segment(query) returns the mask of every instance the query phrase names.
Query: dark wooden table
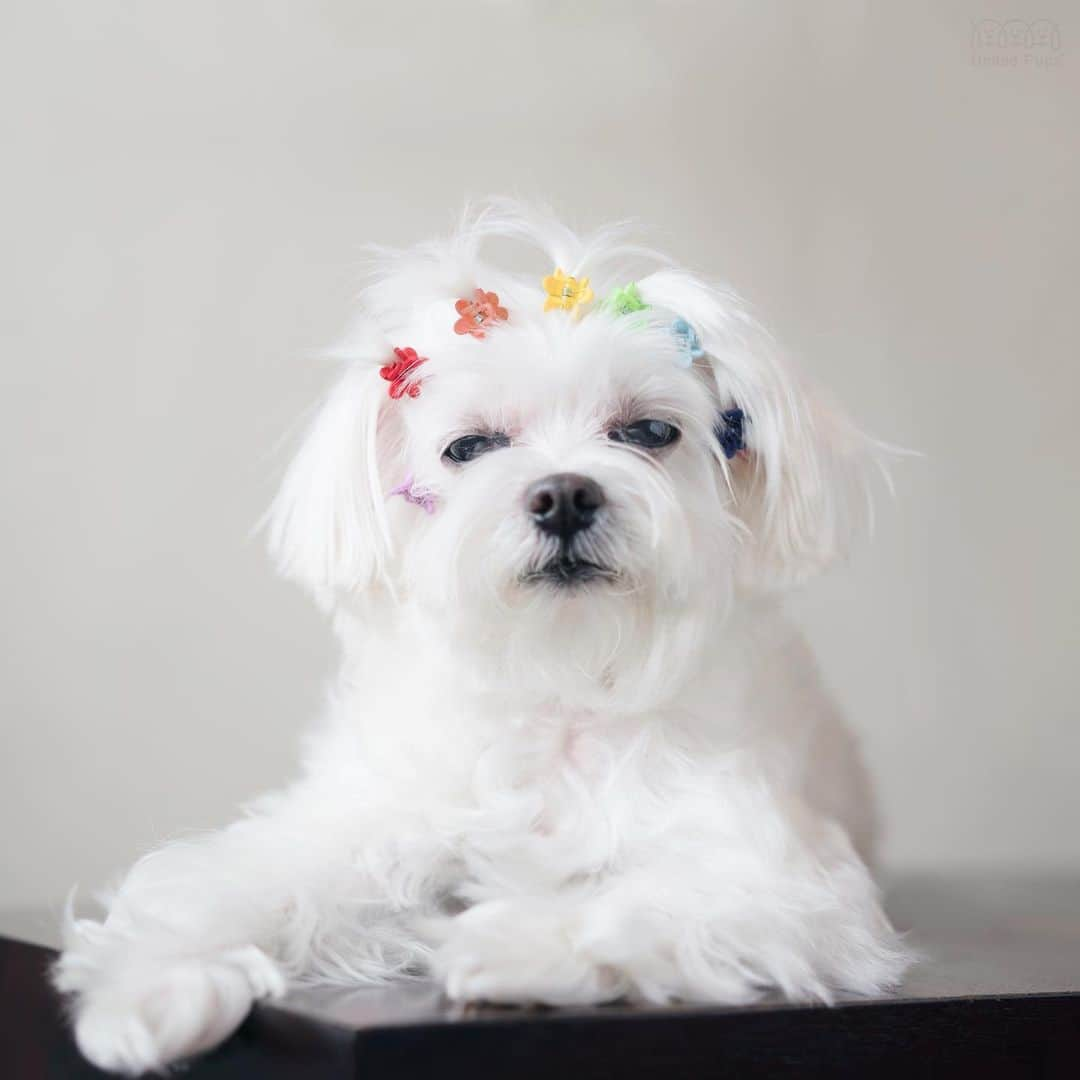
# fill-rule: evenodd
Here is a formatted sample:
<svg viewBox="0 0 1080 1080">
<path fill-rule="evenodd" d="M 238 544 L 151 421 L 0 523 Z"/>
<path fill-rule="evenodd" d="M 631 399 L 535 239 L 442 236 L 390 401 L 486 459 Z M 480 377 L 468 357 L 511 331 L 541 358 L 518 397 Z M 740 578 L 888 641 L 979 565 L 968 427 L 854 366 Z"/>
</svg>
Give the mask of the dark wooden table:
<svg viewBox="0 0 1080 1080">
<path fill-rule="evenodd" d="M 821 1008 L 768 1003 L 744 1008 L 636 1008 L 615 1006 L 564 1010 L 456 1009 L 431 986 L 416 984 L 379 989 L 296 992 L 279 1005 L 258 1007 L 230 1041 L 183 1072 L 184 1078 L 306 1079 L 496 1078 L 721 1077 L 980 1078 L 1015 1077 L 1080 1078 L 1080 880 L 928 879 L 902 881 L 892 890 L 890 909 L 926 957 L 896 997 Z M 0 942 L 0 1079 L 101 1076 L 80 1059 L 62 1023 L 61 1010 L 42 973 L 54 954 L 48 949 L 3 938 Z"/>
</svg>

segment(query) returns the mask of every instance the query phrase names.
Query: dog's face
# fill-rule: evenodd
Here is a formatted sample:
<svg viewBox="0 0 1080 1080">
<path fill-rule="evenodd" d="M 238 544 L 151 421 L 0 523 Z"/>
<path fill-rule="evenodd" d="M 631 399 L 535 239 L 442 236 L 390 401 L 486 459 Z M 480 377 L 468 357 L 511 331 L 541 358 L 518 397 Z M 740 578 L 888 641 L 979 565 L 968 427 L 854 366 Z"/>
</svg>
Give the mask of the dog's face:
<svg viewBox="0 0 1080 1080">
<path fill-rule="evenodd" d="M 423 394 L 401 411 L 411 467 L 421 485 L 438 493 L 437 511 L 418 520 L 408 506 L 394 508 L 406 533 L 402 570 L 406 578 L 432 593 L 444 594 L 441 582 L 465 586 L 457 604 L 481 589 L 503 604 L 568 603 L 586 593 L 624 596 L 685 590 L 688 569 L 704 560 L 715 564 L 719 549 L 731 544 L 734 523 L 726 516 L 723 471 L 717 465 L 713 432 L 714 402 L 704 378 L 676 367 L 677 346 L 671 336 L 625 326 L 625 322 L 599 315 L 585 321 L 550 317 L 506 326 L 477 349 L 474 342 L 456 342 L 425 384 Z"/>
<path fill-rule="evenodd" d="M 832 555 L 848 526 L 866 444 L 811 403 L 735 300 L 672 270 L 660 270 L 637 280 L 642 307 L 625 313 L 605 304 L 545 312 L 538 283 L 479 267 L 461 242 L 396 262 L 367 295 L 371 315 L 349 350 L 348 370 L 323 408 L 282 489 L 272 517 L 272 541 L 285 571 L 348 601 L 379 595 L 455 656 L 471 658 L 490 683 L 590 705 L 619 700 L 647 707 L 699 661 L 739 591 L 798 579 Z M 507 315 L 484 327 L 483 337 L 455 330 L 455 297 L 470 297 L 477 287 L 497 290 Z M 393 345 L 414 347 L 421 364 L 390 366 Z"/>
</svg>

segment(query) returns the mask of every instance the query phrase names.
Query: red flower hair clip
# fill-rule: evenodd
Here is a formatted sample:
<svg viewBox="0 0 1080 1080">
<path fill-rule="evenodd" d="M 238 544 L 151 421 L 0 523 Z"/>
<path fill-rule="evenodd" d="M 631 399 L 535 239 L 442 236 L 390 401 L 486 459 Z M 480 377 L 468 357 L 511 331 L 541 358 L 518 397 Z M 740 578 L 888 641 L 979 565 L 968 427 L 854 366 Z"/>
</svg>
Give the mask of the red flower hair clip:
<svg viewBox="0 0 1080 1080">
<path fill-rule="evenodd" d="M 421 380 L 409 378 L 421 365 L 427 362 L 427 358 L 419 356 L 414 348 L 409 347 L 401 348 L 394 347 L 396 360 L 380 368 L 380 376 L 391 384 L 388 389 L 389 396 L 393 399 L 399 399 L 404 395 L 415 398 L 420 394 Z"/>
<path fill-rule="evenodd" d="M 486 324 L 507 320 L 508 313 L 506 308 L 499 306 L 499 296 L 493 292 L 486 292 L 480 288 L 476 288 L 472 300 L 460 299 L 455 303 L 455 309 L 460 317 L 454 324 L 454 332 L 460 335 L 469 334 L 479 339 L 485 338 Z"/>
</svg>

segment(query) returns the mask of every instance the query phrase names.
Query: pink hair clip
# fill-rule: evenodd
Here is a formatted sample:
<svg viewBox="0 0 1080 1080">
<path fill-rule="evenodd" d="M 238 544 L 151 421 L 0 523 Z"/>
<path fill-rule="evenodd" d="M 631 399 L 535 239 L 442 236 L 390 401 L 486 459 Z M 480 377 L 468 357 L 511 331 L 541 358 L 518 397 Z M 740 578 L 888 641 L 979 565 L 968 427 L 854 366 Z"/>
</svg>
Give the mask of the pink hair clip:
<svg viewBox="0 0 1080 1080">
<path fill-rule="evenodd" d="M 388 494 L 388 498 L 393 496 L 400 495 L 408 502 L 422 507 L 427 514 L 434 514 L 436 507 L 436 497 L 433 491 L 415 484 L 414 474 L 409 473 L 403 482 L 391 490 Z"/>
</svg>

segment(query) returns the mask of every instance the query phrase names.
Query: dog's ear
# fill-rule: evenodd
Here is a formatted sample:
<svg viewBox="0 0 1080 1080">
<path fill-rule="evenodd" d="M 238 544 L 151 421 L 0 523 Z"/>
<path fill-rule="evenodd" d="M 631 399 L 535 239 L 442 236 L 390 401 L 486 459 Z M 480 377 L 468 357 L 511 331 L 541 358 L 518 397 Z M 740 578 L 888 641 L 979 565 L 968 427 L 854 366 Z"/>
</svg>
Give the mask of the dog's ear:
<svg viewBox="0 0 1080 1080">
<path fill-rule="evenodd" d="M 397 439 L 386 404 L 386 382 L 380 378 L 378 364 L 353 359 L 318 409 L 300 447 L 289 466 L 266 519 L 269 547 L 280 573 L 309 587 L 323 602 L 336 592 L 361 590 L 385 575 L 391 547 L 385 511 L 385 483 L 382 476 Z"/>
<path fill-rule="evenodd" d="M 796 584 L 816 574 L 846 553 L 853 538 L 872 527 L 872 487 L 882 478 L 888 486 L 887 461 L 896 452 L 864 435 L 826 395 L 792 370 L 768 336 L 745 320 L 736 338 L 723 338 L 710 350 L 706 362 L 714 374 L 718 403 L 716 432 L 719 460 L 725 465 L 734 498 L 733 511 L 747 528 L 738 568 L 740 581 L 747 587 L 769 589 Z"/>
<path fill-rule="evenodd" d="M 796 584 L 816 574 L 845 554 L 852 540 L 872 526 L 872 489 L 875 479 L 884 476 L 889 449 L 866 437 L 819 391 L 787 378 L 773 388 L 772 401 L 757 395 L 757 415 L 747 409 L 736 411 L 742 444 L 727 462 L 735 499 L 734 511 L 749 530 L 740 557 L 739 576 L 744 586 L 767 589 Z M 722 412 L 718 432 L 725 459 L 736 446 L 729 409 Z"/>
</svg>

